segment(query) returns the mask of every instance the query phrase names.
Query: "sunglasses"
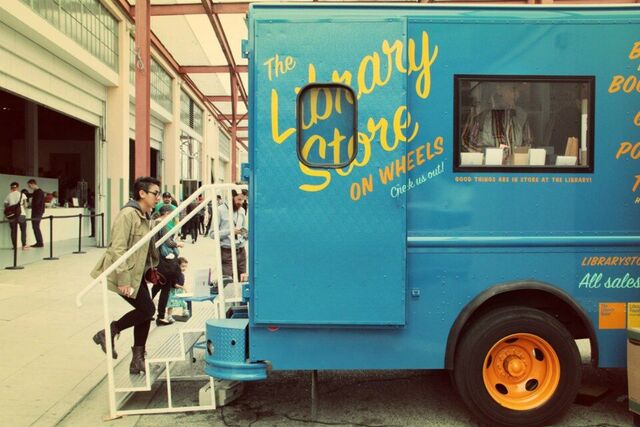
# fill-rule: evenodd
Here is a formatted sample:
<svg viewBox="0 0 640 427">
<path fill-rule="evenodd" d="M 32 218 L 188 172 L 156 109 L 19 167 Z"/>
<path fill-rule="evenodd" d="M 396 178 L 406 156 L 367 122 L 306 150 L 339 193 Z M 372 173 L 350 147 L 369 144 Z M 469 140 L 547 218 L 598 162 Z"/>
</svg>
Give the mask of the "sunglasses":
<svg viewBox="0 0 640 427">
<path fill-rule="evenodd" d="M 149 194 L 153 194 L 155 196 L 153 197 L 158 197 L 158 196 L 160 193 L 160 191 L 146 191 L 145 189 L 145 192 Z"/>
</svg>

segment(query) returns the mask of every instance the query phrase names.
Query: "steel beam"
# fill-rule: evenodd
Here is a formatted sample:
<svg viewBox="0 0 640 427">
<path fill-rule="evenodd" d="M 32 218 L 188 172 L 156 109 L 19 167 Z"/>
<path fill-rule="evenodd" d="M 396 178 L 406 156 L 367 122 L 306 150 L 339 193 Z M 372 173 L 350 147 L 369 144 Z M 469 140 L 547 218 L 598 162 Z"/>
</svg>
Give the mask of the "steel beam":
<svg viewBox="0 0 640 427">
<path fill-rule="evenodd" d="M 231 93 L 231 99 L 232 97 L 231 106 L 232 110 L 231 135 L 231 172 L 232 176 L 231 178 L 231 182 L 236 182 L 236 165 L 237 161 L 236 156 L 237 128 L 237 123 L 235 119 L 237 111 L 238 90 L 237 73 L 230 73 Z"/>
<path fill-rule="evenodd" d="M 231 132 L 231 119 L 223 115 L 218 108 L 209 101 L 205 97 L 188 75 L 180 72 L 180 66 L 171 54 L 153 32 L 150 32 L 150 36 L 152 45 L 160 54 L 163 58 L 170 66 L 175 73 L 179 75 L 186 84 L 194 93 L 198 98 L 202 100 L 207 109 L 218 121 L 222 127 L 230 134 Z M 135 17 L 134 13 L 135 8 L 129 4 L 127 0 L 114 0 L 116 4 L 129 19 L 135 25 Z M 220 13 L 232 13 L 233 8 L 240 9 L 243 3 L 224 3 L 222 8 L 216 8 L 217 5 L 213 5 L 212 10 L 220 10 Z M 238 66 L 242 72 L 246 66 Z"/>
<path fill-rule="evenodd" d="M 222 114 L 221 117 L 225 119 L 231 120 L 235 120 L 237 122 L 239 122 L 243 120 L 245 120 L 248 118 L 244 117 L 247 115 L 244 115 L 236 120 L 235 119 L 237 118 L 237 113 L 236 111 L 236 116 L 235 118 L 233 114 Z"/>
<path fill-rule="evenodd" d="M 235 75 L 237 84 L 239 85 L 241 98 L 248 107 L 248 98 L 237 68 L 231 49 L 222 25 L 217 13 L 214 12 L 214 4 L 209 0 L 201 0 L 213 29 L 215 33 L 228 65 L 230 66 L 233 71 L 232 75 Z"/>
<path fill-rule="evenodd" d="M 232 72 L 233 68 L 227 65 L 189 65 L 180 67 L 180 72 L 184 74 L 187 73 L 228 73 Z M 248 72 L 248 65 L 237 65 L 236 68 L 238 72 Z"/>
<path fill-rule="evenodd" d="M 213 102 L 231 102 L 231 96 L 223 95 L 215 95 L 211 96 L 207 96 L 205 97 L 208 101 Z"/>
<path fill-rule="evenodd" d="M 148 176 L 150 172 L 150 62 L 150 19 L 149 10 L 150 0 L 138 0 L 138 6 L 135 12 L 136 29 L 135 34 L 135 46 L 136 50 L 135 61 L 135 93 L 136 97 L 135 108 L 135 121 L 136 125 L 135 134 L 135 163 L 134 167 L 135 177 L 130 177 L 130 180 L 140 176 Z"/>
<path fill-rule="evenodd" d="M 151 16 L 163 16 L 186 15 L 202 15 L 207 13 L 203 5 L 196 3 L 189 3 L 187 4 L 179 4 L 151 5 L 150 12 Z M 238 2 L 236 3 L 216 3 L 212 5 L 215 14 L 245 14 L 248 12 L 249 2 Z M 129 9 L 133 11 L 136 6 L 129 6 Z M 127 0 L 117 0 L 122 2 Z"/>
</svg>

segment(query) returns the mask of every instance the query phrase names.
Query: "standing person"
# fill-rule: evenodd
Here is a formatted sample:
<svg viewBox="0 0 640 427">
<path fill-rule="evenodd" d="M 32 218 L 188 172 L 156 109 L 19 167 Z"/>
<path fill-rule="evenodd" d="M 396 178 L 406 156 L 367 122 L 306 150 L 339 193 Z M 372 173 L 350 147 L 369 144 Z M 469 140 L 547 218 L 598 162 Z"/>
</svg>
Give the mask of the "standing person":
<svg viewBox="0 0 640 427">
<path fill-rule="evenodd" d="M 512 155 L 514 148 L 532 146 L 533 139 L 526 111 L 517 105 L 521 90 L 523 89 L 522 85 L 514 82 L 503 82 L 491 86 L 491 105 L 475 116 L 470 116 L 461 133 L 461 149 L 470 152 L 483 152 L 485 148 L 503 148 L 505 159 Z"/>
<path fill-rule="evenodd" d="M 200 234 L 205 235 L 206 228 L 205 223 L 205 219 L 206 207 L 205 207 L 200 210 L 196 216 L 197 216 L 197 232 Z M 204 201 L 203 196 L 199 196 L 197 200 L 198 200 L 198 204 L 202 204 Z"/>
<path fill-rule="evenodd" d="M 158 271 L 165 277 L 165 282 L 156 284 L 152 287 L 151 298 L 153 299 L 157 293 L 160 293 L 158 304 L 158 314 L 156 320 L 156 325 L 161 326 L 172 324 L 174 321 L 169 312 L 165 313 L 171 289 L 172 289 L 179 280 L 180 270 L 178 262 L 179 252 L 178 248 L 185 245 L 181 242 L 175 242 L 172 235 L 159 247 L 160 257 L 158 267 Z M 170 205 L 165 205 L 160 208 L 158 222 L 161 222 L 172 210 Z M 168 225 L 158 233 L 157 239 L 161 239 L 170 230 Z"/>
<path fill-rule="evenodd" d="M 173 203 L 173 199 L 171 193 L 165 191 L 162 195 L 162 201 L 158 202 L 155 207 L 154 212 L 156 213 L 160 213 L 160 209 L 164 206 L 168 206 L 169 210 L 169 213 L 176 209 L 176 207 Z M 177 223 L 175 217 L 167 224 L 168 230 L 173 229 Z"/>
<path fill-rule="evenodd" d="M 242 207 L 244 200 L 244 195 L 232 189 L 233 219 L 229 219 L 228 207 L 225 202 L 218 206 L 218 227 L 220 231 L 220 239 L 222 266 L 223 275 L 233 277 L 233 261 L 232 257 L 230 235 L 233 233 L 235 241 L 237 268 L 237 276 L 239 281 L 246 268 L 245 236 L 246 232 L 245 212 Z"/>
<path fill-rule="evenodd" d="M 145 371 L 145 347 L 155 308 L 144 276 L 147 271 L 158 264 L 158 255 L 153 238 L 149 243 L 140 248 L 111 274 L 107 278 L 108 289 L 117 293 L 135 308 L 110 324 L 109 338 L 103 329 L 93 336 L 93 341 L 106 352 L 106 340 L 111 338 L 113 357 L 117 359 L 117 354 L 113 346 L 115 337 L 123 330 L 133 327 L 134 340 L 133 355 L 129 372 L 134 375 Z M 146 235 L 151 229 L 150 214 L 157 202 L 160 192 L 160 181 L 151 177 L 138 177 L 134 183 L 134 198 L 124 206 L 114 220 L 111 232 L 111 241 L 107 250 L 90 275 L 96 278 Z"/>
<path fill-rule="evenodd" d="M 30 179 L 27 186 L 31 189 L 32 193 L 30 193 L 31 201 L 31 223 L 36 242 L 32 247 L 44 247 L 42 234 L 40 228 L 40 223 L 44 214 L 45 206 L 45 194 L 39 187 L 35 179 Z"/>
<path fill-rule="evenodd" d="M 198 237 L 199 217 L 199 211 L 187 222 L 186 226 L 186 230 L 184 234 L 185 238 L 187 233 L 191 234 L 192 243 L 196 243 Z M 187 206 L 186 213 L 188 215 L 196 209 L 199 205 L 197 199 L 196 199 Z"/>
<path fill-rule="evenodd" d="M 248 190 L 244 189 L 243 188 L 242 193 L 244 197 L 243 207 L 245 215 L 245 219 L 247 214 L 248 216 Z"/>
<path fill-rule="evenodd" d="M 94 191 L 89 191 L 87 201 L 87 206 L 89 210 L 91 216 L 90 218 L 91 228 L 91 232 L 90 237 L 95 237 L 95 195 Z"/>
<path fill-rule="evenodd" d="M 11 238 L 14 251 L 17 244 L 17 232 L 18 226 L 20 227 L 22 250 L 28 250 L 29 248 L 26 243 L 26 236 L 27 230 L 25 213 L 27 205 L 27 199 L 19 189 L 19 184 L 13 181 L 10 185 L 10 191 L 4 201 L 4 207 L 15 206 L 15 213 L 12 218 L 6 217 L 10 222 Z M 7 213 L 5 208 L 5 217 Z"/>
<path fill-rule="evenodd" d="M 212 222 L 212 203 L 210 200 L 207 205 L 207 216 L 205 232 L 205 236 L 209 235 Z"/>
</svg>

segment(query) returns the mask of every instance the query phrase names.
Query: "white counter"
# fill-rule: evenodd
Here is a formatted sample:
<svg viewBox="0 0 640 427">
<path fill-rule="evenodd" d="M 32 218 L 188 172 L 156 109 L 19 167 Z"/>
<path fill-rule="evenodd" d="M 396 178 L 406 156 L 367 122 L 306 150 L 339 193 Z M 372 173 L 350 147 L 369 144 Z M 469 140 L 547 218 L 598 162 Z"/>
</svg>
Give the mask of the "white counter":
<svg viewBox="0 0 640 427">
<path fill-rule="evenodd" d="M 48 247 L 50 239 L 50 221 L 49 216 L 53 216 L 53 234 L 54 248 L 56 241 L 72 239 L 78 239 L 79 225 L 78 214 L 89 215 L 89 210 L 85 208 L 69 208 L 59 207 L 57 208 L 46 208 L 40 224 L 40 229 L 42 233 L 44 245 Z M 12 248 L 10 234 L 10 225 L 5 223 L 0 225 L 0 249 Z M 89 217 L 82 217 L 82 237 L 88 237 L 91 233 L 91 222 Z M 36 244 L 31 222 L 27 220 L 27 245 Z M 20 229 L 18 226 L 18 245 L 21 245 Z M 55 217 L 73 216 L 75 218 L 57 218 Z M 27 218 L 30 218 L 30 209 L 27 209 Z"/>
</svg>

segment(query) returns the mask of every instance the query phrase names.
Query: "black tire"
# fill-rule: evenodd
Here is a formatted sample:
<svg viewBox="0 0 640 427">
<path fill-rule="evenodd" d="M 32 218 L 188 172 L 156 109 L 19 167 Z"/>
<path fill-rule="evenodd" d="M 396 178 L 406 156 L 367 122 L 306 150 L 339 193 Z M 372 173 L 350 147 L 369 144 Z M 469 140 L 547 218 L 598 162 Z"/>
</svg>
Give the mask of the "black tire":
<svg viewBox="0 0 640 427">
<path fill-rule="evenodd" d="M 574 401 L 581 382 L 581 361 L 578 349 L 574 339 L 560 322 L 550 315 L 537 309 L 525 307 L 508 307 L 494 310 L 484 315 L 475 321 L 461 339 L 456 351 L 454 373 L 455 384 L 459 394 L 472 413 L 489 426 L 508 426 L 529 427 L 549 424 L 552 420 L 564 413 Z M 499 363 L 486 357 L 492 348 L 503 339 L 514 334 L 526 334 L 545 341 L 556 354 L 560 372 L 557 386 L 549 394 L 547 400 L 529 409 L 511 409 L 500 404 L 488 391 L 483 378 L 483 370 Z M 513 341 L 502 341 L 509 343 Z"/>
</svg>

